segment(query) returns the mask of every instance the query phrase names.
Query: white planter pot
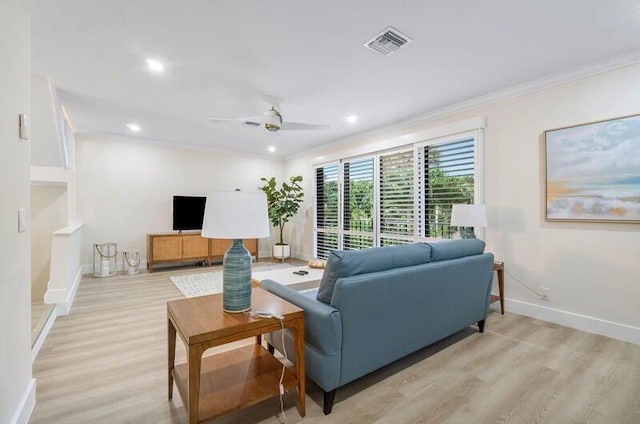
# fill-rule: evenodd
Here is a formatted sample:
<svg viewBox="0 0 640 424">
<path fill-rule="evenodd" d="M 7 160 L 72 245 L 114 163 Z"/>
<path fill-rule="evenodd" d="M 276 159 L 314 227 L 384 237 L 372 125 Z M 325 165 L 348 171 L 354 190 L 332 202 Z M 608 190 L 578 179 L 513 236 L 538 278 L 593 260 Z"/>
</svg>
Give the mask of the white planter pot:
<svg viewBox="0 0 640 424">
<path fill-rule="evenodd" d="M 282 245 L 273 245 L 272 250 L 272 255 L 274 259 L 282 260 L 286 259 L 290 257 L 290 245 L 286 244 Z"/>
</svg>

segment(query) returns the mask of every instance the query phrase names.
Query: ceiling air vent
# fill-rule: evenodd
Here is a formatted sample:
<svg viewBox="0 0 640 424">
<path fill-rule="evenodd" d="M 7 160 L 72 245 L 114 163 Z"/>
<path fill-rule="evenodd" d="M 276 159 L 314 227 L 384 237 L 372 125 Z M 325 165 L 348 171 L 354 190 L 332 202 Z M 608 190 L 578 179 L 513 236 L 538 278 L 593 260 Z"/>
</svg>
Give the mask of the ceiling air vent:
<svg viewBox="0 0 640 424">
<path fill-rule="evenodd" d="M 385 56 L 392 54 L 401 47 L 413 41 L 412 39 L 392 27 L 388 27 L 379 34 L 368 41 L 364 44 L 365 47 Z"/>
</svg>

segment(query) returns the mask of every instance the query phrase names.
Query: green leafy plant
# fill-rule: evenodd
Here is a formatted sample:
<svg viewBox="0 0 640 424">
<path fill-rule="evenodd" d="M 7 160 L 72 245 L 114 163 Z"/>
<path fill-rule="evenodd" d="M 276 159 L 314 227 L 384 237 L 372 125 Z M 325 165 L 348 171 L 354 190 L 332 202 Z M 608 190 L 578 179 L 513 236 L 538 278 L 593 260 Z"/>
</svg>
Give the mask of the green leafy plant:
<svg viewBox="0 0 640 424">
<path fill-rule="evenodd" d="M 302 176 L 293 176 L 289 178 L 289 183 L 283 182 L 279 189 L 275 177 L 268 178 L 262 177 L 261 181 L 265 181 L 265 185 L 258 188 L 266 193 L 267 198 L 269 219 L 273 225 L 279 227 L 279 240 L 278 245 L 284 245 L 283 236 L 283 230 L 285 225 L 290 219 L 296 215 L 303 201 L 304 196 L 302 187 L 299 183 L 303 180 Z"/>
</svg>

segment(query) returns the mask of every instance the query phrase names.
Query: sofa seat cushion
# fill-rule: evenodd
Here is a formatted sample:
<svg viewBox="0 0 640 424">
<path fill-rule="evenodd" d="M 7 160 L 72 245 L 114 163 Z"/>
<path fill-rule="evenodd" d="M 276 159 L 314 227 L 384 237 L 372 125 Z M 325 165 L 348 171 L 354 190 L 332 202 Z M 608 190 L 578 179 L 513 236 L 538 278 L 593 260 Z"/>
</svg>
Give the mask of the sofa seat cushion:
<svg viewBox="0 0 640 424">
<path fill-rule="evenodd" d="M 431 248 L 431 262 L 455 259 L 467 256 L 475 255 L 484 253 L 485 245 L 484 241 L 477 239 L 458 239 L 456 240 L 445 240 L 433 243 L 429 243 Z"/>
<path fill-rule="evenodd" d="M 330 304 L 335 284 L 338 279 L 351 276 L 417 265 L 429 262 L 431 257 L 431 247 L 426 243 L 416 243 L 407 245 L 389 247 L 369 248 L 360 250 L 344 251 L 337 250 L 330 253 L 317 294 L 317 300 Z"/>
</svg>

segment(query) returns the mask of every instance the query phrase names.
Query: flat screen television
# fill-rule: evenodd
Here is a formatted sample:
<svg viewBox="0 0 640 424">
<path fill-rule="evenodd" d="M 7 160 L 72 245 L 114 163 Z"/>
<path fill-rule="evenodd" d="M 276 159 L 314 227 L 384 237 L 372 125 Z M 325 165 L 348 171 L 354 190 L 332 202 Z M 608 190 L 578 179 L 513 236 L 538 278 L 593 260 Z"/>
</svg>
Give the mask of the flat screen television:
<svg viewBox="0 0 640 424">
<path fill-rule="evenodd" d="M 191 196 L 173 196 L 173 230 L 201 230 L 203 222 L 206 198 L 207 197 Z"/>
</svg>

